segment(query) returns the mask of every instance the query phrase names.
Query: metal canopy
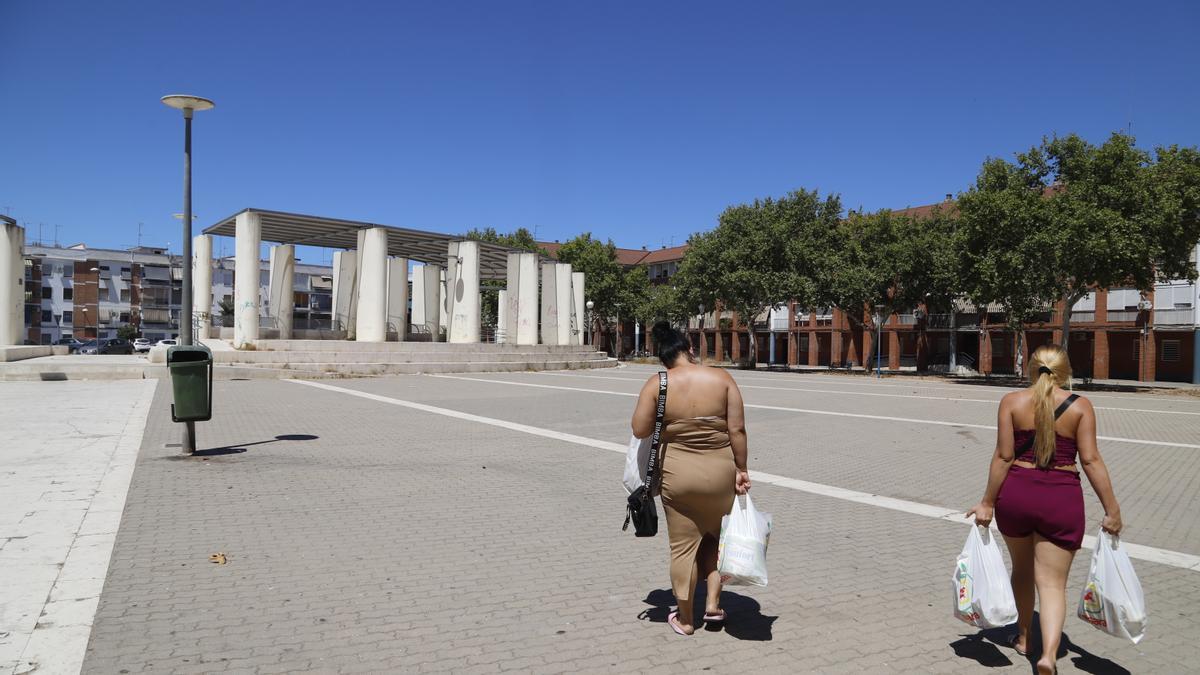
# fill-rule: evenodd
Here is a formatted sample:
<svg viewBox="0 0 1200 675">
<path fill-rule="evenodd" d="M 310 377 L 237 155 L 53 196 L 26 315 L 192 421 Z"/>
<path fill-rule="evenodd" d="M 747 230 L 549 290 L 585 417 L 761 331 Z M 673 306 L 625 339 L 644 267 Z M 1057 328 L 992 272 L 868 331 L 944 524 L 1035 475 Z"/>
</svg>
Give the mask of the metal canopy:
<svg viewBox="0 0 1200 675">
<path fill-rule="evenodd" d="M 354 250 L 358 247 L 357 231 L 378 227 L 384 228 L 388 234 L 388 255 L 445 267 L 449 243 L 464 240 L 463 236 L 409 229 L 373 223 L 258 209 L 245 209 L 203 230 L 204 234 L 236 237 L 236 216 L 245 212 L 259 213 L 261 228 L 261 240 L 285 244 Z M 480 242 L 480 279 L 505 279 L 507 271 L 507 254 L 518 250 L 492 243 Z"/>
</svg>

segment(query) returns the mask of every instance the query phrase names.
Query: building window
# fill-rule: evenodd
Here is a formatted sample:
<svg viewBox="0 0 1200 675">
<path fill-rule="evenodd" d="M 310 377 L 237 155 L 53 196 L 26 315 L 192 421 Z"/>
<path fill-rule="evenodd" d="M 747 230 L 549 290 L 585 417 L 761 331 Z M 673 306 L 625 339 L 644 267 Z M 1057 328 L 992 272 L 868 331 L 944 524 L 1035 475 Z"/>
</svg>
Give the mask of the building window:
<svg viewBox="0 0 1200 675">
<path fill-rule="evenodd" d="M 100 271 L 105 272 L 110 271 L 110 267 L 107 265 L 100 265 L 99 267 Z"/>
<path fill-rule="evenodd" d="M 53 289 L 51 286 L 44 286 L 42 289 L 42 299 L 52 299 L 52 295 Z"/>
<path fill-rule="evenodd" d="M 124 324 L 129 323 L 130 319 L 130 314 L 125 312 L 124 312 L 119 314 L 119 321 Z"/>
<path fill-rule="evenodd" d="M 73 277 L 74 265 L 68 265 L 63 268 L 62 276 L 67 277 Z"/>
<path fill-rule="evenodd" d="M 65 324 L 73 324 L 73 311 L 65 311 L 62 316 L 62 322 Z"/>
<path fill-rule="evenodd" d="M 73 288 L 67 287 L 63 287 L 63 300 L 73 300 Z"/>
<path fill-rule="evenodd" d="M 120 289 L 120 302 L 130 302 L 130 293 L 129 289 Z"/>
<path fill-rule="evenodd" d="M 50 310 L 41 310 L 41 322 L 43 325 L 47 324 L 51 324 L 52 320 L 52 315 Z"/>
<path fill-rule="evenodd" d="M 1163 340 L 1160 355 L 1161 360 L 1165 363 L 1180 362 L 1180 348 L 1181 344 L 1180 340 Z"/>
</svg>

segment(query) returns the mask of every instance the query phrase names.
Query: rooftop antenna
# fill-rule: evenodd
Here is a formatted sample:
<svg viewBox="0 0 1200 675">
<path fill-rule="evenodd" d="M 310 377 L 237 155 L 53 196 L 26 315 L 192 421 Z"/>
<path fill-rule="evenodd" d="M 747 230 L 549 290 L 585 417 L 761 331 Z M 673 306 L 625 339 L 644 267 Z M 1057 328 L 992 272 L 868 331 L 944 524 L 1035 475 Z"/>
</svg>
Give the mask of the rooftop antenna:
<svg viewBox="0 0 1200 675">
<path fill-rule="evenodd" d="M 137 248 L 140 248 L 142 244 L 142 233 L 143 223 L 139 221 L 138 226 Z"/>
<path fill-rule="evenodd" d="M 54 244 L 55 248 L 60 247 L 58 233 L 59 227 L 58 223 L 53 226 L 55 227 Z"/>
<path fill-rule="evenodd" d="M 38 245 L 41 246 L 43 242 L 42 237 L 42 223 L 39 222 L 38 227 Z"/>
</svg>

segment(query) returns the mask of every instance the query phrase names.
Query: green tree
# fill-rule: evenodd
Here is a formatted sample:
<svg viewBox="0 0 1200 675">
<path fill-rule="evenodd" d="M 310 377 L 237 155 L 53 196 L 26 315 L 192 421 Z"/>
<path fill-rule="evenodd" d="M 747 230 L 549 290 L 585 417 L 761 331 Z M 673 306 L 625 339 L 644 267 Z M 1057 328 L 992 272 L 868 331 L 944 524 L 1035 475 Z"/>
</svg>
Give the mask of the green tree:
<svg viewBox="0 0 1200 675">
<path fill-rule="evenodd" d="M 121 325 L 117 330 L 117 337 L 123 339 L 131 341 L 139 336 L 139 332 L 136 326 L 129 324 Z"/>
<path fill-rule="evenodd" d="M 993 290 L 1016 291 L 989 295 L 1008 296 L 1018 315 L 1030 300 L 1039 307 L 1062 299 L 1062 342 L 1069 340 L 1071 307 L 1095 288 L 1129 284 L 1147 293 L 1157 280 L 1176 278 L 1196 279 L 1196 270 L 1190 256 L 1200 235 L 1200 155 L 1195 148 L 1159 147 L 1153 155 L 1136 147 L 1134 137 L 1115 132 L 1103 145 L 1095 146 L 1074 134 L 1048 139 L 1016 157 L 1015 163 L 989 159 L 974 187 L 958 201 L 964 223 L 971 231 L 967 248 L 972 261 L 970 276 L 994 276 L 1000 273 L 1020 275 L 1019 281 L 992 281 Z M 1008 253 L 996 249 L 1003 245 L 1011 246 Z"/>
<path fill-rule="evenodd" d="M 565 242 L 556 253 L 558 261 L 572 265 L 572 271 L 585 273 L 587 300 L 593 301 L 592 320 L 601 323 L 613 341 L 613 354 L 617 351 L 615 326 L 624 318 L 631 317 L 641 301 L 640 297 L 644 287 L 639 283 L 638 274 L 648 282 L 645 269 L 640 267 L 624 270 L 617 259 L 615 246 L 612 241 L 602 242 L 593 238 L 590 232 L 585 232 Z"/>
<path fill-rule="evenodd" d="M 841 210 L 837 196 L 820 197 L 817 192 L 800 190 L 777 200 L 769 198 L 727 208 L 721 215 L 716 229 L 689 237 L 689 248 L 677 276 L 678 297 L 689 312 L 701 304 L 711 308 L 719 301 L 746 320 L 750 335 L 750 364 L 757 363 L 755 318 L 783 299 L 795 299 L 802 304 L 811 304 L 816 299 L 817 285 L 815 280 L 817 244 L 827 239 L 827 231 L 835 227 Z"/>
</svg>

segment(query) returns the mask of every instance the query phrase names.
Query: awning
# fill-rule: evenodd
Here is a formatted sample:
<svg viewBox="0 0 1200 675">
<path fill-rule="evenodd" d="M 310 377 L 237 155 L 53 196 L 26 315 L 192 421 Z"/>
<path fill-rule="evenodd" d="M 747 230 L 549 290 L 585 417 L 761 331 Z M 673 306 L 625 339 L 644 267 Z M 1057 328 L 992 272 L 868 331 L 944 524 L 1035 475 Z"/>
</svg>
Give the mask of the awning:
<svg viewBox="0 0 1200 675">
<path fill-rule="evenodd" d="M 419 262 L 445 266 L 449 243 L 464 240 L 464 236 L 417 230 L 373 223 L 258 209 L 245 209 L 205 229 L 204 234 L 234 237 L 236 232 L 236 216 L 241 213 L 252 212 L 259 214 L 262 240 L 274 243 L 353 250 L 357 248 L 357 232 L 361 230 L 379 227 L 388 230 L 388 255 L 408 258 Z M 506 279 L 507 254 L 518 250 L 492 243 L 480 242 L 480 275 L 482 279 Z"/>
</svg>

